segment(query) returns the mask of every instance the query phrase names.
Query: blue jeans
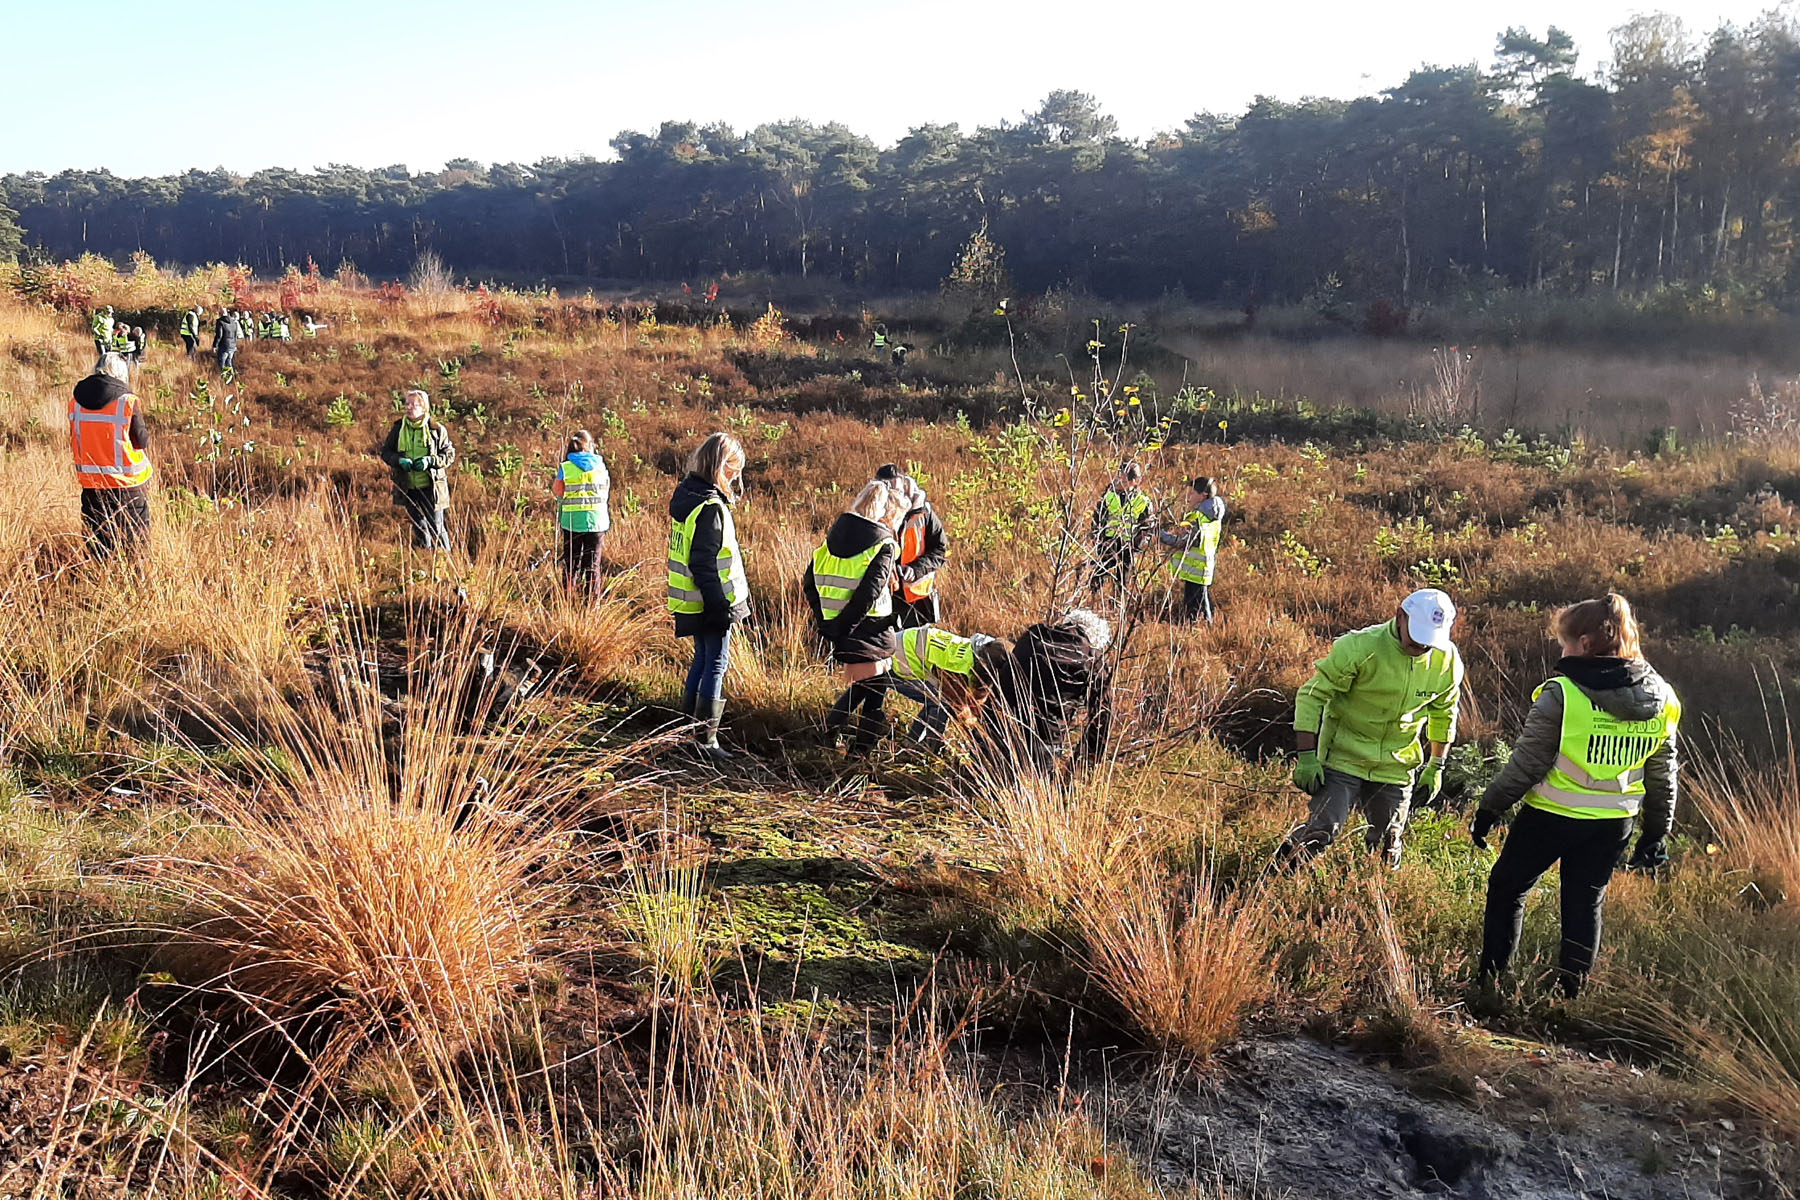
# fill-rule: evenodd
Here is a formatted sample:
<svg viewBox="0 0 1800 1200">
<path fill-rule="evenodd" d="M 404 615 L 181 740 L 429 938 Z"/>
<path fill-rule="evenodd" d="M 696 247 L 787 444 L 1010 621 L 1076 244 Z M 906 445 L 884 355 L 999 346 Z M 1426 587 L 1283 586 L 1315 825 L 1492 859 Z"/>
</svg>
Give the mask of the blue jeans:
<svg viewBox="0 0 1800 1200">
<path fill-rule="evenodd" d="M 722 699 L 725 675 L 729 665 L 729 649 L 731 633 L 730 628 L 720 631 L 703 631 L 694 635 L 694 656 L 686 679 L 685 693 L 696 701 Z"/>
<path fill-rule="evenodd" d="M 923 706 L 908 729 L 907 738 L 916 744 L 942 738 L 949 716 L 948 710 L 943 707 L 935 685 L 915 680 L 892 677 L 888 683 L 891 689 Z"/>
</svg>

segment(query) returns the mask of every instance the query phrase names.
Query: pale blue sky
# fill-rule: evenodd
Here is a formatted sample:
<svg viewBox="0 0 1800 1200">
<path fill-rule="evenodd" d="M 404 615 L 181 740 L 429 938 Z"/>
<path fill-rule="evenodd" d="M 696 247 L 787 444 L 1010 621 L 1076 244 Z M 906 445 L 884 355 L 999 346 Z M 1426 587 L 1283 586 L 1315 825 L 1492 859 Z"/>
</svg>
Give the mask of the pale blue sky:
<svg viewBox="0 0 1800 1200">
<path fill-rule="evenodd" d="M 975 126 L 1015 118 L 1058 86 L 1092 91 L 1130 136 L 1178 126 L 1197 110 L 1236 111 L 1256 96 L 1356 95 L 1392 85 L 1418 64 L 1488 63 L 1500 27 L 1561 25 L 1576 36 L 1585 72 L 1604 61 L 1607 31 L 1635 12 L 1658 8 L 1681 15 L 1700 39 L 1722 19 L 1750 23 L 1771 0 L 1672 0 L 1659 6 L 1599 0 L 1516 0 L 1491 6 L 1447 0 L 1094 3 L 1050 0 L 1004 3 L 763 0 L 274 0 L 0 0 L 6 58 L 0 126 L 0 171 L 105 167 L 124 175 L 169 173 L 193 166 L 310 168 L 330 162 L 435 169 L 452 156 L 504 162 L 608 153 L 607 141 L 622 128 L 650 129 L 663 119 L 724 120 L 740 128 L 791 116 L 841 121 L 887 145 L 925 120 Z"/>
</svg>

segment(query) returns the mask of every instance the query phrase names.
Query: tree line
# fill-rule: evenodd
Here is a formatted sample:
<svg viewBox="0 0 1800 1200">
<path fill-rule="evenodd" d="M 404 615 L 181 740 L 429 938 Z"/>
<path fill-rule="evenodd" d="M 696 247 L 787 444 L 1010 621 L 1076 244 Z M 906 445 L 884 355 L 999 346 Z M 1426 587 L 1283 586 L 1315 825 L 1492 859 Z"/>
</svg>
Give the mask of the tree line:
<svg viewBox="0 0 1800 1200">
<path fill-rule="evenodd" d="M 1205 113 L 1143 141 L 1124 139 L 1089 94 L 1058 90 L 1022 120 L 964 133 L 956 125 L 921 125 L 887 149 L 841 125 L 785 120 L 740 133 L 725 125 L 667 121 L 654 133 L 624 132 L 612 141 L 616 159 L 547 159 L 528 166 L 455 160 L 436 173 L 333 165 L 309 173 L 273 168 L 244 178 L 220 169 L 133 180 L 94 170 L 0 176 L 0 257 L 127 256 L 141 250 L 166 263 L 240 262 L 267 274 L 308 260 L 398 277 L 428 248 L 466 277 L 508 279 L 705 280 L 749 271 L 840 280 L 877 290 L 932 289 L 958 266 L 973 241 L 987 270 L 1029 290 L 1069 284 L 1121 299 L 1180 293 L 1199 300 L 1381 299 L 1401 304 L 1504 287 L 1641 296 L 1673 289 L 1705 303 L 1784 301 L 1800 294 L 1800 20 L 1775 14 L 1694 40 L 1674 16 L 1638 16 L 1614 31 L 1606 70 L 1583 75 L 1568 34 L 1506 30 L 1490 65 L 1421 69 L 1377 96 L 1285 102 L 1261 97 L 1236 117 Z"/>
</svg>

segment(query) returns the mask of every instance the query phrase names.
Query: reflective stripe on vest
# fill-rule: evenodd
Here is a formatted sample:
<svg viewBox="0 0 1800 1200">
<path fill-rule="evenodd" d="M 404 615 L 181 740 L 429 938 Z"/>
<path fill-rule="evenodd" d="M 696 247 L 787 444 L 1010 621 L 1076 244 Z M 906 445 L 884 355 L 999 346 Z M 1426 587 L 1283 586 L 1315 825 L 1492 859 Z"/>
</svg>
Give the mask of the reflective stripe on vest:
<svg viewBox="0 0 1800 1200">
<path fill-rule="evenodd" d="M 597 512 L 600 506 L 600 488 L 598 482 L 598 472 L 586 471 L 574 465 L 573 461 L 566 461 L 561 465 L 564 488 L 559 510 L 564 514 Z"/>
<path fill-rule="evenodd" d="M 154 473 L 148 455 L 130 444 L 129 432 L 137 398 L 127 393 L 99 411 L 85 409 L 72 399 L 69 414 L 72 452 L 78 478 L 83 488 L 131 488 L 147 483 Z"/>
<path fill-rule="evenodd" d="M 183 335 L 198 337 L 199 321 L 196 312 L 190 311 L 183 315 L 180 331 Z"/>
<path fill-rule="evenodd" d="M 1621 720 L 1599 709 L 1572 680 L 1559 675 L 1537 688 L 1534 701 L 1552 684 L 1561 688 L 1564 704 L 1558 758 L 1545 778 L 1526 793 L 1525 804 L 1563 816 L 1588 819 L 1629 817 L 1638 814 L 1645 791 L 1645 765 L 1678 727 L 1681 704 L 1671 695 L 1659 716 L 1639 721 Z"/>
<path fill-rule="evenodd" d="M 916 520 L 908 520 L 901 532 L 899 563 L 906 566 L 917 560 L 924 552 L 925 521 L 922 515 Z M 934 588 L 935 574 L 929 574 L 908 582 L 902 582 L 900 588 L 902 596 L 908 603 L 915 603 L 931 595 Z"/>
<path fill-rule="evenodd" d="M 1186 517 L 1184 522 L 1194 528 L 1188 546 L 1175 561 L 1175 573 L 1180 580 L 1201 585 L 1209 585 L 1213 582 L 1218 547 L 1222 530 L 1220 521 L 1208 518 L 1197 510 Z"/>
<path fill-rule="evenodd" d="M 922 626 L 907 630 L 901 635 L 899 651 L 894 660 L 893 672 L 897 677 L 921 681 L 929 681 L 938 669 L 963 674 L 971 673 L 974 662 L 974 641 L 933 626 Z"/>
<path fill-rule="evenodd" d="M 831 555 L 827 545 L 821 545 L 813 555 L 813 576 L 823 618 L 829 622 L 843 612 L 876 558 L 884 548 L 894 544 L 888 539 L 884 538 L 858 555 L 848 558 Z M 884 587 L 870 605 L 866 617 L 879 619 L 891 615 L 893 607 L 893 593 Z"/>
<path fill-rule="evenodd" d="M 697 519 L 701 511 L 709 505 L 719 506 L 722 525 L 721 547 L 716 560 L 717 571 L 728 607 L 748 598 L 748 590 L 731 510 L 721 498 L 715 496 L 696 506 L 683 521 L 672 521 L 667 567 L 668 575 L 666 595 L 669 611 L 675 614 L 697 614 L 705 611 L 704 598 L 692 574 L 691 553 Z"/>
<path fill-rule="evenodd" d="M 1103 531 L 1105 537 L 1111 539 L 1123 539 L 1133 534 L 1137 525 L 1149 510 L 1149 498 L 1141 492 L 1134 492 L 1128 500 L 1114 489 L 1108 489 L 1103 498 L 1106 515 Z"/>
</svg>

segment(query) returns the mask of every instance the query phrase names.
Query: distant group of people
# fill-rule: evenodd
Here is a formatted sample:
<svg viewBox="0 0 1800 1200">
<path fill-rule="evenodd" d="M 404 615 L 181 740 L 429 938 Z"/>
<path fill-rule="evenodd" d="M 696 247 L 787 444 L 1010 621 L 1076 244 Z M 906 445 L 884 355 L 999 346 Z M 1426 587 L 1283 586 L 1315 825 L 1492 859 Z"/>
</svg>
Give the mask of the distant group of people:
<svg viewBox="0 0 1800 1200">
<path fill-rule="evenodd" d="M 214 318 L 211 350 L 220 372 L 234 371 L 239 345 L 260 339 L 283 342 L 292 340 L 293 323 L 284 311 L 225 308 Z M 96 373 L 106 354 L 116 354 L 131 366 L 142 365 L 149 338 L 144 326 L 133 326 L 117 318 L 112 305 L 97 308 L 89 318 L 96 349 Z M 206 307 L 197 303 L 184 310 L 177 329 L 187 358 L 193 359 L 199 351 L 206 323 Z M 309 338 L 328 327 L 308 312 L 299 314 L 299 326 Z"/>
<path fill-rule="evenodd" d="M 222 309 L 214 323 L 212 349 L 220 373 L 235 370 L 237 350 L 243 344 L 260 340 L 288 343 L 292 339 L 292 323 L 287 313 L 277 310 L 265 310 L 259 313 L 248 309 Z M 204 323 L 205 309 L 196 304 L 184 314 L 180 327 L 189 358 L 196 354 Z M 307 337 L 315 337 L 319 331 L 328 327 L 308 313 L 300 313 L 300 326 Z"/>
<path fill-rule="evenodd" d="M 90 323 L 96 350 L 96 372 L 107 355 L 115 355 L 130 367 L 143 363 L 149 337 L 142 326 L 133 326 L 115 317 L 113 308 L 109 305 L 96 310 L 91 316 Z"/>
<path fill-rule="evenodd" d="M 821 722 L 833 744 L 848 735 L 851 754 L 866 754 L 890 732 L 884 704 L 892 691 L 921 705 L 905 736 L 914 745 L 940 740 L 953 719 L 971 732 L 977 756 L 999 779 L 1030 770 L 1055 779 L 1103 753 L 1112 726 L 1113 627 L 1092 608 L 1076 607 L 1007 639 L 947 625 L 938 580 L 950 557 L 944 526 L 919 479 L 888 463 L 860 485 L 807 561 L 801 580 L 818 636 L 841 674 L 842 688 Z M 1664 863 L 1677 797 L 1679 699 L 1644 659 L 1636 618 L 1624 597 L 1609 595 L 1557 610 L 1551 627 L 1564 655 L 1535 697 L 1508 764 L 1482 795 L 1470 831 L 1479 846 L 1523 802 L 1490 877 L 1480 973 L 1490 983 L 1506 973 L 1516 948 L 1525 897 L 1550 865 L 1562 865 L 1562 986 L 1576 993 L 1595 961 L 1605 891 L 1620 862 L 1650 870 Z M 1446 592 L 1424 587 L 1402 599 L 1391 619 L 1338 637 L 1295 698 L 1293 783 L 1310 798 L 1308 817 L 1282 844 L 1276 863 L 1293 870 L 1329 847 L 1357 810 L 1368 818 L 1367 843 L 1391 868 L 1400 866 L 1409 809 L 1439 795 L 1456 729 L 1464 668 L 1451 634 L 1459 614 Z M 665 598 L 676 636 L 694 644 L 679 703 L 705 759 L 730 759 L 720 737 L 733 635 L 751 613 L 751 597 L 735 518 L 747 457 L 737 438 L 716 431 L 694 448 L 670 500 Z M 126 357 L 109 347 L 114 330 L 95 323 L 101 363 L 73 388 L 68 417 L 83 518 L 96 558 L 114 557 L 142 538 L 149 526 L 150 444 Z M 1128 587 L 1136 554 L 1155 540 L 1170 550 L 1185 619 L 1213 621 L 1212 588 L 1226 510 L 1215 479 L 1199 475 L 1187 485 L 1182 520 L 1159 530 L 1137 464 L 1124 463 L 1094 507 L 1092 592 Z M 432 417 L 428 393 L 413 388 L 378 451 L 416 546 L 448 551 L 449 473 L 458 458 L 449 429 Z M 572 593 L 597 599 L 609 529 L 610 474 L 589 430 L 576 430 L 552 479 L 563 577 Z M 227 331 L 241 320 L 229 311 L 217 323 Z M 183 334 L 196 337 L 201 308 Z"/>
</svg>

